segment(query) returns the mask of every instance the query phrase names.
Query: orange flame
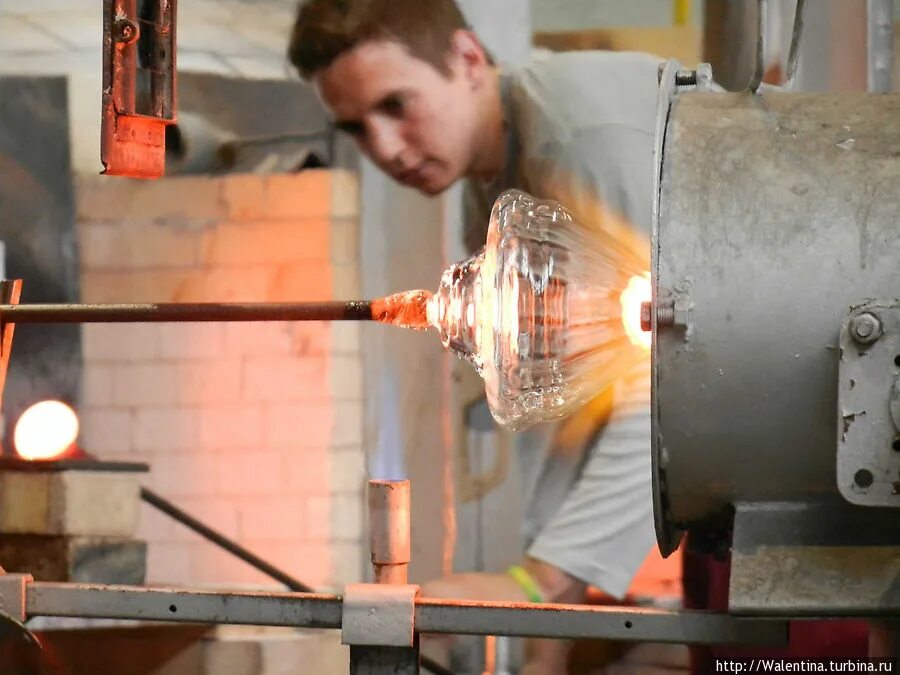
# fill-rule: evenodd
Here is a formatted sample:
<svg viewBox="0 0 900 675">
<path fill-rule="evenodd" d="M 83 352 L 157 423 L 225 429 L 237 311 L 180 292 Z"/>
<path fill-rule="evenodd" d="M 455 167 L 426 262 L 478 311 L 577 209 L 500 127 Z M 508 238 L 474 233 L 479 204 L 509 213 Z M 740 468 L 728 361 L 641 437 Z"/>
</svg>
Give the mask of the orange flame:
<svg viewBox="0 0 900 675">
<path fill-rule="evenodd" d="M 620 297 L 622 312 L 622 321 L 625 333 L 633 345 L 649 350 L 651 346 L 652 335 L 641 328 L 641 303 L 651 301 L 651 288 L 650 273 L 632 276 Z"/>
<path fill-rule="evenodd" d="M 71 448 L 79 432 L 79 423 L 76 413 L 67 404 L 54 400 L 46 400 L 33 405 L 26 410 L 17 421 L 14 433 L 14 442 L 16 451 L 22 458 L 30 460 L 49 460 L 61 457 Z"/>
</svg>

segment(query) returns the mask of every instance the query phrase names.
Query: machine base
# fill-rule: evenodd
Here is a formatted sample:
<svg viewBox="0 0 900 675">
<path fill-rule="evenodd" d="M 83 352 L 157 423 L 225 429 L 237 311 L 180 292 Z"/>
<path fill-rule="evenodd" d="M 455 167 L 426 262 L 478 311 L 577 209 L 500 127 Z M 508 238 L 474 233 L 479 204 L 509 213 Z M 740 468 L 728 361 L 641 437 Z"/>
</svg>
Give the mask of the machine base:
<svg viewBox="0 0 900 675">
<path fill-rule="evenodd" d="M 886 616 L 900 613 L 900 536 L 900 521 L 895 510 L 858 507 L 837 501 L 812 504 L 758 503 L 737 505 L 735 513 L 729 594 L 729 609 L 731 613 L 773 616 Z"/>
</svg>

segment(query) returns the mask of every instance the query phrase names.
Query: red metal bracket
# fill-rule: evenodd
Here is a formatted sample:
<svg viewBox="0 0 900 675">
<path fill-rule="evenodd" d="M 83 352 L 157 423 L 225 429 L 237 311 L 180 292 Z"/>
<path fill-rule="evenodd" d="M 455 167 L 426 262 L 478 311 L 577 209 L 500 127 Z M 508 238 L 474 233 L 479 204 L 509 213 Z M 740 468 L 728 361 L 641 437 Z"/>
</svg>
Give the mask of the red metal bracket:
<svg viewBox="0 0 900 675">
<path fill-rule="evenodd" d="M 164 175 L 165 161 L 165 127 L 175 121 L 176 101 L 175 89 L 176 77 L 175 33 L 177 0 L 104 0 L 103 87 L 102 104 L 101 158 L 106 174 L 145 178 L 155 178 Z"/>
<path fill-rule="evenodd" d="M 0 313 L 0 409 L 2 409 L 2 401 L 9 361 L 12 347 L 15 323 L 7 321 Z M 0 281 L 0 305 L 15 305 L 19 303 L 22 285 L 22 279 Z"/>
</svg>

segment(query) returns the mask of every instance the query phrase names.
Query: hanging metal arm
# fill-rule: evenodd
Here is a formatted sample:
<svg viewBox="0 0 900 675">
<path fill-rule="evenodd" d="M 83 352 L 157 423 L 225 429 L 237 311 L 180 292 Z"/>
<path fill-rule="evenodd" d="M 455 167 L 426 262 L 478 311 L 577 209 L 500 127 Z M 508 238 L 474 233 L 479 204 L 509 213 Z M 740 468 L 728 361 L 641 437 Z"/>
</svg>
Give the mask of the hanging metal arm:
<svg viewBox="0 0 900 675">
<path fill-rule="evenodd" d="M 758 91 L 762 83 L 766 66 L 766 30 L 768 11 L 768 0 L 758 0 L 758 32 L 757 47 L 754 73 L 748 86 L 749 90 L 754 93 Z M 797 0 L 792 32 L 792 37 L 786 71 L 786 79 L 783 86 L 787 89 L 791 85 L 796 73 L 799 54 L 799 46 L 803 28 L 803 14 L 805 6 L 805 0 Z"/>
<path fill-rule="evenodd" d="M 893 45 L 893 0 L 867 0 L 867 90 L 871 93 L 885 93 L 891 91 L 892 87 Z"/>
<path fill-rule="evenodd" d="M 790 88 L 793 82 L 796 73 L 799 55 L 799 45 L 803 27 L 803 16 L 805 0 L 797 0 L 789 56 L 787 64 L 786 79 L 784 85 L 785 88 Z"/>
<path fill-rule="evenodd" d="M 758 15 L 757 26 L 758 30 L 757 39 L 757 47 L 754 72 L 748 87 L 751 92 L 756 93 L 762 81 L 765 70 L 766 40 L 766 28 L 768 8 L 768 0 L 758 0 Z"/>
</svg>

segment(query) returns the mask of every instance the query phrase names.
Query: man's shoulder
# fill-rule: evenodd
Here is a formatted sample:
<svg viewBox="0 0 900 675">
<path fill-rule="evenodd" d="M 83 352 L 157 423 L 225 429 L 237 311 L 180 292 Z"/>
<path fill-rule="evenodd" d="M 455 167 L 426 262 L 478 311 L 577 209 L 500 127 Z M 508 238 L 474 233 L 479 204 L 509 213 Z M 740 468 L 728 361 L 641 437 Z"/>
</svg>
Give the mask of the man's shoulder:
<svg viewBox="0 0 900 675">
<path fill-rule="evenodd" d="M 663 60 L 659 57 L 649 53 L 633 51 L 584 50 L 555 52 L 544 49 L 537 49 L 532 52 L 532 57 L 528 64 L 520 69 L 523 74 L 528 73 L 538 76 L 556 76 L 570 72 L 581 73 L 586 72 L 626 73 L 630 71 L 652 72 L 656 76 L 658 66 Z"/>
<path fill-rule="evenodd" d="M 517 146 L 515 165 L 523 189 L 565 203 L 576 212 L 584 212 L 580 205 L 599 204 L 643 230 L 649 230 L 649 214 L 652 156 L 658 89 L 658 58 L 635 52 L 597 52 L 585 51 L 538 56 L 529 66 L 520 70 L 511 83 L 512 120 Z"/>
<path fill-rule="evenodd" d="M 518 119 L 526 129 L 533 127 L 553 133 L 559 141 L 577 135 L 580 130 L 610 124 L 652 129 L 655 116 L 660 59 L 648 54 L 636 52 L 579 51 L 559 53 L 537 53 L 530 64 L 510 73 L 512 97 Z"/>
<path fill-rule="evenodd" d="M 618 88 L 654 90 L 658 87 L 658 70 L 661 58 L 646 53 L 638 52 L 593 51 L 549 52 L 542 50 L 535 52 L 529 64 L 512 73 L 513 80 L 521 86 L 543 88 L 550 90 L 568 90 L 572 95 L 585 86 L 594 90 L 600 88 Z"/>
</svg>

